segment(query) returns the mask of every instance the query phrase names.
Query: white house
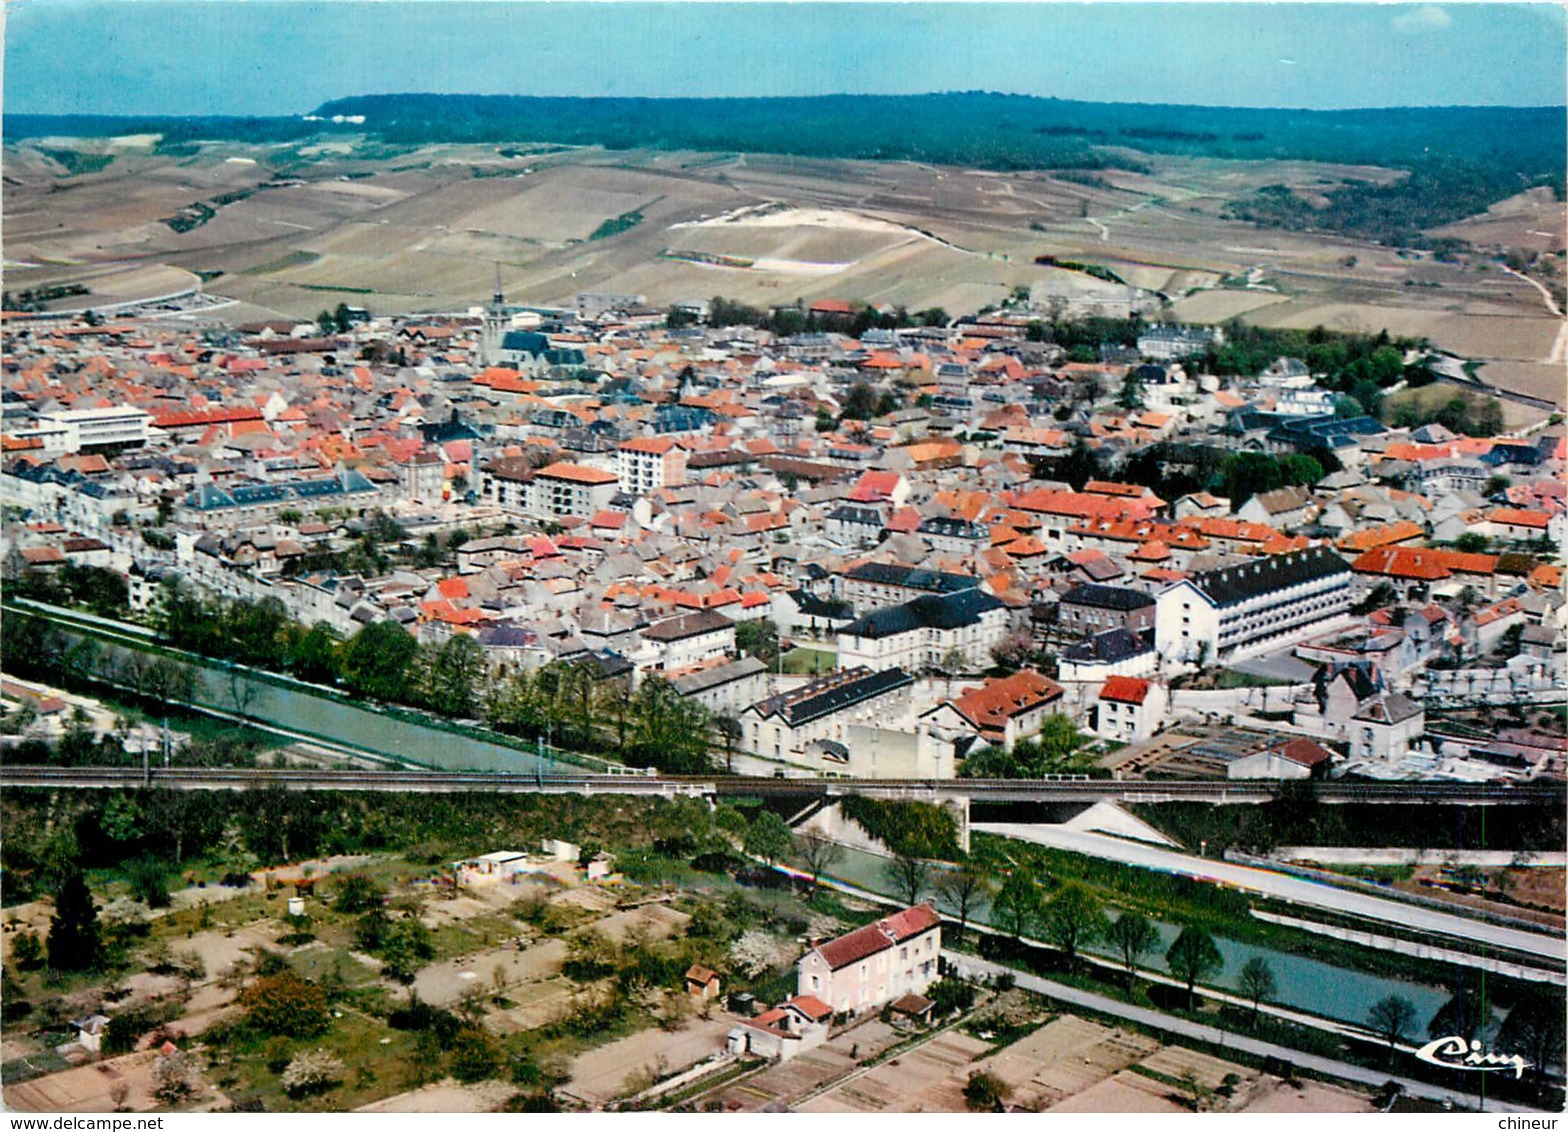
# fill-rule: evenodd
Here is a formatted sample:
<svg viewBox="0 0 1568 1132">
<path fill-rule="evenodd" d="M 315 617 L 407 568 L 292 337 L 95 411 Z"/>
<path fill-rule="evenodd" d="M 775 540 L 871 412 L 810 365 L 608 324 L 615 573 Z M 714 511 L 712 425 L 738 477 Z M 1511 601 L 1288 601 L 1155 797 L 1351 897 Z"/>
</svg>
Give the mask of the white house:
<svg viewBox="0 0 1568 1132">
<path fill-rule="evenodd" d="M 1333 757 L 1332 752 L 1309 738 L 1297 737 L 1267 747 L 1231 762 L 1227 766 L 1227 777 L 1231 779 L 1304 779 L 1325 773 Z"/>
<path fill-rule="evenodd" d="M 700 610 L 659 621 L 643 629 L 640 633 L 644 647 L 635 658 L 641 669 L 666 672 L 677 671 L 729 655 L 735 650 L 735 622 L 714 610 Z"/>
<path fill-rule="evenodd" d="M 812 767 L 820 772 L 844 773 L 850 756 L 847 746 L 850 728 L 856 725 L 880 726 L 906 717 L 910 709 L 914 677 L 899 668 L 873 671 L 864 667 L 837 671 L 751 705 L 741 716 L 743 748 L 759 756 Z"/>
<path fill-rule="evenodd" d="M 779 1060 L 788 1060 L 823 1043 L 829 1035 L 834 1010 L 816 996 L 801 994 L 788 999 L 776 1007 L 753 1018 L 745 1019 L 728 1033 L 727 1051 L 738 1057 L 747 1054 Z"/>
<path fill-rule="evenodd" d="M 1165 687 L 1152 681 L 1136 677 L 1112 676 L 1106 680 L 1099 693 L 1094 712 L 1094 733 L 1102 737 L 1127 743 L 1148 738 L 1154 734 L 1165 717 L 1168 699 Z"/>
<path fill-rule="evenodd" d="M 940 918 L 932 906 L 923 903 L 826 942 L 813 945 L 797 964 L 797 993 L 823 1001 L 841 1015 L 871 1011 L 908 993 L 921 994 L 937 979 L 941 941 Z"/>
<path fill-rule="evenodd" d="M 944 595 L 927 595 L 895 607 L 874 611 L 845 626 L 838 634 L 839 663 L 844 667 L 864 666 L 872 669 L 903 668 L 915 671 L 939 668 L 945 670 L 953 660 L 962 672 L 990 667 L 992 649 L 1006 639 L 1011 621 L 1008 606 L 990 594 L 975 588 Z"/>
<path fill-rule="evenodd" d="M 1065 692 L 1060 685 L 1037 672 L 1026 670 L 1007 677 L 988 679 L 981 687 L 969 689 L 957 698 L 947 700 L 923 713 L 921 719 L 937 733 L 943 735 L 970 735 L 990 745 L 1009 750 L 1021 739 L 1036 734 Z"/>
</svg>

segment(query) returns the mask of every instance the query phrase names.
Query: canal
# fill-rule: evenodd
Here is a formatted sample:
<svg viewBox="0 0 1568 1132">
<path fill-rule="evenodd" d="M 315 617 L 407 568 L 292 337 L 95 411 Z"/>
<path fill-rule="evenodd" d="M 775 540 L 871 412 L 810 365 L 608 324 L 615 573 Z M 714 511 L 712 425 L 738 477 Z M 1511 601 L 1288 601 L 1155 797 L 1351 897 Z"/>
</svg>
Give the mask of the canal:
<svg viewBox="0 0 1568 1132">
<path fill-rule="evenodd" d="M 436 721 L 422 722 L 287 686 L 237 667 L 167 658 L 194 674 L 194 705 L 237 715 L 252 721 L 417 766 L 448 770 L 533 772 L 567 768 L 558 757 L 543 759 L 531 753 L 440 726 Z M 120 663 L 133 651 L 133 647 L 100 641 L 105 655 Z M 62 628 L 68 639 L 78 635 Z"/>
<path fill-rule="evenodd" d="M 1451 993 L 1440 987 L 1349 970 L 1309 958 L 1216 936 L 1215 942 L 1225 963 L 1222 972 L 1207 983 L 1235 992 L 1240 971 L 1247 961 L 1257 956 L 1269 963 L 1279 987 L 1269 1002 L 1346 1023 L 1365 1026 L 1372 1004 L 1392 994 L 1404 997 L 1415 1006 L 1418 1029 L 1424 1032 L 1425 1024 L 1447 1001 Z M 843 856 L 826 875 L 834 879 L 880 895 L 890 895 L 893 888 L 884 874 L 886 859 L 862 850 L 846 848 Z M 1154 921 L 1160 943 L 1139 962 L 1144 967 L 1169 975 L 1165 952 L 1181 930 L 1179 925 Z M 994 926 L 989 905 L 971 913 L 972 921 Z M 1099 944 L 1085 947 L 1085 951 L 1101 957 L 1115 957 L 1112 948 Z M 945 912 L 954 912 L 939 903 Z"/>
</svg>

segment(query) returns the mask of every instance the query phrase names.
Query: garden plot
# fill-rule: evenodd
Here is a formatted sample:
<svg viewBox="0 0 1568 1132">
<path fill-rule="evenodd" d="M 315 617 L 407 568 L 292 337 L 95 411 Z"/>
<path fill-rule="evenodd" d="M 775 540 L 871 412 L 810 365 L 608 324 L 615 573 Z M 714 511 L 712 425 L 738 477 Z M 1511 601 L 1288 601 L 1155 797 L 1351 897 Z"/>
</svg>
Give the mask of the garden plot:
<svg viewBox="0 0 1568 1132">
<path fill-rule="evenodd" d="M 1098 1082 L 1050 1107 L 1046 1111 L 1064 1113 L 1170 1113 L 1191 1112 L 1190 1108 L 1177 1099 L 1177 1091 L 1173 1086 L 1129 1071 L 1124 1071 Z"/>
<path fill-rule="evenodd" d="M 727 1088 L 717 1096 L 723 1111 L 775 1111 L 793 1104 L 809 1093 L 853 1071 L 862 1060 L 872 1058 L 902 1038 L 901 1034 L 879 1020 L 871 1020 L 834 1037 L 822 1045 Z"/>
<path fill-rule="evenodd" d="M 729 1018 L 716 1017 L 711 1019 L 693 1018 L 679 1031 L 672 1033 L 656 1028 L 645 1030 L 581 1054 L 572 1064 L 570 1082 L 561 1091 L 597 1107 L 629 1092 L 629 1078 L 647 1072 L 656 1077 L 680 1071 L 724 1049 L 727 1034 L 734 1024 Z"/>
<path fill-rule="evenodd" d="M 1304 1081 L 1292 1084 L 1276 1078 L 1265 1077 L 1256 1082 L 1243 1102 L 1236 1111 L 1251 1113 L 1290 1113 L 1371 1112 L 1378 1110 L 1372 1097 L 1349 1089 L 1316 1081 Z"/>
<path fill-rule="evenodd" d="M 506 1000 L 514 1005 L 489 1012 L 484 1019 L 486 1027 L 493 1032 L 502 1036 L 538 1028 L 561 1019 L 570 1013 L 579 988 L 575 983 L 563 977 L 554 977 L 510 987 L 505 992 Z"/>
<path fill-rule="evenodd" d="M 591 926 L 602 932 L 615 943 L 624 943 L 630 935 L 640 932 L 646 940 L 661 940 L 678 934 L 690 920 L 689 916 L 665 904 L 650 904 L 637 908 L 618 911 Z"/>
<path fill-rule="evenodd" d="M 800 1106 L 800 1112 L 953 1112 L 965 1109 L 963 1089 L 975 1058 L 989 1050 L 990 1044 L 953 1029 L 914 1049 L 898 1056 Z"/>
<path fill-rule="evenodd" d="M 1083 1092 L 1159 1049 L 1154 1039 L 1105 1027 L 1073 1016 L 1061 1017 L 977 1064 L 976 1069 L 993 1074 L 1013 1088 L 1011 1102 L 1028 1108 L 1043 1109 Z"/>
<path fill-rule="evenodd" d="M 70 1069 L 3 1089 L 4 1108 L 13 1111 L 36 1112 L 111 1112 L 119 1108 L 129 1111 L 149 1111 L 163 1106 L 153 1095 L 154 1088 L 153 1069 L 158 1055 L 145 1051 Z M 228 1099 L 207 1087 L 202 1090 L 190 1111 L 207 1111 L 227 1107 Z"/>
<path fill-rule="evenodd" d="M 495 1113 L 517 1091 L 515 1087 L 500 1081 L 488 1081 L 471 1084 L 461 1084 L 449 1079 L 392 1096 L 358 1108 L 353 1111 L 372 1113 Z"/>
<path fill-rule="evenodd" d="M 444 1005 L 456 1001 L 472 990 L 486 995 L 495 993 L 498 984 L 495 972 L 501 971 L 500 986 L 509 987 L 559 975 L 567 954 L 567 944 L 564 940 L 552 939 L 523 950 L 500 948 L 474 953 L 424 967 L 415 978 L 412 989 L 421 999 L 434 1005 Z"/>
</svg>

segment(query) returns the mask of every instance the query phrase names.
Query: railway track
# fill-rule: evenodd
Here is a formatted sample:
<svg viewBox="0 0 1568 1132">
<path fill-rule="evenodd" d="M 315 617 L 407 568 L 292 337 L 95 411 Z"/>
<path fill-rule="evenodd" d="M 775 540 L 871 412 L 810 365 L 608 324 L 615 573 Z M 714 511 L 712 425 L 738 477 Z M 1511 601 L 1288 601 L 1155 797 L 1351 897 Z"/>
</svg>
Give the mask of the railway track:
<svg viewBox="0 0 1568 1132">
<path fill-rule="evenodd" d="M 393 792 L 604 793 L 658 796 L 763 796 L 800 799 L 856 795 L 892 800 L 995 802 L 1204 801 L 1215 803 L 1262 803 L 1277 796 L 1280 784 L 1262 781 L 972 780 L 781 778 L 574 773 L 464 772 L 401 770 L 79 767 L 0 765 L 0 788 L 128 789 L 145 786 L 189 790 L 266 788 Z M 1564 787 L 1551 783 L 1499 786 L 1480 784 L 1431 782 L 1427 783 L 1321 783 L 1311 789 L 1314 800 L 1331 803 L 1526 804 L 1564 804 Z"/>
</svg>

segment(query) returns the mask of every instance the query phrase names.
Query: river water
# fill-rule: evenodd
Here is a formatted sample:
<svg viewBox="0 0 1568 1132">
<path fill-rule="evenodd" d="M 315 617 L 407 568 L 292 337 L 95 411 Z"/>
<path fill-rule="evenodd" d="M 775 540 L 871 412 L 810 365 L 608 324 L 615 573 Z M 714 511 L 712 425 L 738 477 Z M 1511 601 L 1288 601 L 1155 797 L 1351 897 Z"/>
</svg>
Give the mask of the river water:
<svg viewBox="0 0 1568 1132">
<path fill-rule="evenodd" d="M 444 770 L 504 771 L 532 773 L 539 769 L 578 769 L 497 743 L 411 721 L 304 691 L 297 691 L 254 676 L 239 668 L 212 667 L 174 660 L 197 675 L 196 704 L 221 711 L 240 714 L 256 722 L 325 739 L 412 764 Z M 121 660 L 132 650 L 104 642 L 104 652 Z"/>
<path fill-rule="evenodd" d="M 1216 936 L 1214 940 L 1225 962 L 1221 974 L 1207 981 L 1212 985 L 1234 991 L 1241 967 L 1251 958 L 1260 957 L 1267 961 L 1279 987 L 1270 1002 L 1347 1023 L 1365 1026 L 1372 1004 L 1392 994 L 1404 997 L 1416 1007 L 1417 1029 L 1424 1032 L 1425 1024 L 1447 1001 L 1451 993 L 1441 987 L 1343 969 L 1317 960 Z M 848 849 L 827 876 L 881 895 L 891 895 L 892 888 L 884 874 L 886 859 L 861 850 Z M 1161 942 L 1139 962 L 1141 966 L 1169 974 L 1164 954 L 1179 932 L 1181 926 L 1154 921 Z M 988 905 L 971 914 L 972 921 L 993 926 Z M 1099 956 L 1114 957 L 1113 949 L 1096 943 L 1083 950 Z"/>
</svg>

